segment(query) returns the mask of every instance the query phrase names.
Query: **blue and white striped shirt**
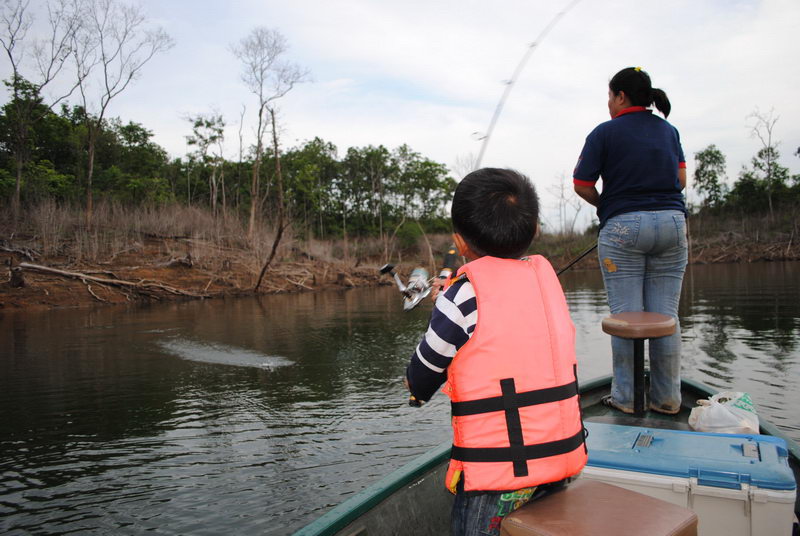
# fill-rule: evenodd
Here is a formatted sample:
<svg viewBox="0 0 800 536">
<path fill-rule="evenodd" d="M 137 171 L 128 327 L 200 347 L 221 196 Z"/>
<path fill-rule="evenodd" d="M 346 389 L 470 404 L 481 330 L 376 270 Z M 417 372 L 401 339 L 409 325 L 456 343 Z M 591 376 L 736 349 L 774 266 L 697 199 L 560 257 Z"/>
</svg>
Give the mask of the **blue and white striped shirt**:
<svg viewBox="0 0 800 536">
<path fill-rule="evenodd" d="M 447 379 L 446 370 L 456 353 L 470 338 L 477 323 L 477 301 L 473 286 L 465 277 L 455 281 L 444 293 L 439 295 L 435 302 L 428 330 L 412 356 L 406 374 L 413 395 L 419 400 L 428 401 Z"/>
</svg>

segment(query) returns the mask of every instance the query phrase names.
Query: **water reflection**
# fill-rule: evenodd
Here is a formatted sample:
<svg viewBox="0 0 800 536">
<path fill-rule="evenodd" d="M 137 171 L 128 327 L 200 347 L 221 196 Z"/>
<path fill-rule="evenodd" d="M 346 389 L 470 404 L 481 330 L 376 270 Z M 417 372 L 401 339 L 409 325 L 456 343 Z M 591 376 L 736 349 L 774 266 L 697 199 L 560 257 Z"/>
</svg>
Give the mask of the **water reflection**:
<svg viewBox="0 0 800 536">
<path fill-rule="evenodd" d="M 350 291 L 78 311 L 0 315 L 0 533 L 139 533 L 147 529 L 169 534 L 236 532 L 285 534 L 415 456 L 449 438 L 448 400 L 440 394 L 419 411 L 408 408 L 400 381 L 408 358 L 425 328 L 430 307 L 404 313 L 394 287 Z M 680 313 L 684 345 L 683 373 L 718 388 L 749 391 L 762 414 L 800 441 L 800 428 L 792 410 L 800 401 L 797 381 L 800 370 L 800 284 L 797 263 L 692 267 L 686 279 Z M 599 272 L 568 272 L 562 277 L 576 329 L 581 381 L 610 372 L 610 344 L 599 323 L 608 311 Z"/>
</svg>

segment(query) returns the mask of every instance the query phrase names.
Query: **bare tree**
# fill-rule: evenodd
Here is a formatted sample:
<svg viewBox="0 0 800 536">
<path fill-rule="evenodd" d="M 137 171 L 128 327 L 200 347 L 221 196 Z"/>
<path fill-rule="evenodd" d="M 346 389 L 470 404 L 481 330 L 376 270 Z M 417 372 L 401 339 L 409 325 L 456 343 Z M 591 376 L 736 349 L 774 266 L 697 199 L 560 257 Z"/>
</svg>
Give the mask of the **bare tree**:
<svg viewBox="0 0 800 536">
<path fill-rule="evenodd" d="M 248 229 L 248 238 L 253 239 L 259 203 L 260 179 L 260 168 L 264 149 L 263 140 L 268 122 L 266 115 L 274 116 L 274 108 L 271 103 L 287 94 L 296 84 L 304 80 L 308 73 L 296 65 L 282 59 L 288 48 L 286 38 L 276 30 L 258 27 L 231 48 L 233 53 L 243 64 L 242 79 L 246 86 L 258 99 L 255 152 L 251 183 L 250 215 Z M 277 146 L 277 136 L 273 136 L 275 146 Z M 284 224 L 280 218 L 278 225 Z"/>
<path fill-rule="evenodd" d="M 234 202 L 237 208 L 240 206 L 239 199 L 241 184 L 241 180 L 243 161 L 243 135 L 244 117 L 246 113 L 246 106 L 242 105 L 238 130 L 239 152 L 237 170 L 237 174 L 235 196 Z"/>
<path fill-rule="evenodd" d="M 454 165 L 450 167 L 452 171 L 458 178 L 462 178 L 471 172 L 477 169 L 476 166 L 478 163 L 477 156 L 473 153 L 467 153 L 462 155 L 457 155 Z"/>
<path fill-rule="evenodd" d="M 28 12 L 29 0 L 5 0 L 0 8 L 0 42 L 11 66 L 11 79 L 4 82 L 13 95 L 7 111 L 13 126 L 12 150 L 16 167 L 15 189 L 12 200 L 12 211 L 15 222 L 18 216 L 23 172 L 30 155 L 30 137 L 33 126 L 58 104 L 73 93 L 78 84 L 64 87 L 48 99 L 43 93 L 62 72 L 69 54 L 69 45 L 80 26 L 80 19 L 74 4 L 64 0 L 47 3 L 47 31 L 43 37 L 27 42 L 27 37 L 34 21 L 33 15 Z"/>
<path fill-rule="evenodd" d="M 775 166 L 778 154 L 777 148 L 778 142 L 773 140 L 773 133 L 775 125 L 779 118 L 773 109 L 766 113 L 762 112 L 757 108 L 746 117 L 749 122 L 747 126 L 750 130 L 751 137 L 758 138 L 762 145 L 762 149 L 759 152 L 759 157 L 763 162 L 764 166 L 765 182 L 770 218 L 774 218 L 772 196 L 776 181 Z"/>
<path fill-rule="evenodd" d="M 567 184 L 566 175 L 562 172 L 556 180 L 548 189 L 556 198 L 558 202 L 560 232 L 571 236 L 575 234 L 575 226 L 581 211 L 585 204 L 581 200 L 574 192 L 574 190 Z M 572 212 L 571 220 L 569 213 Z"/>
<path fill-rule="evenodd" d="M 275 110 L 272 106 L 267 108 L 270 117 L 270 121 L 272 126 L 272 140 L 275 165 L 275 170 L 277 197 L 277 205 L 278 213 L 276 219 L 276 232 L 270 253 L 262 268 L 256 285 L 254 290 L 257 291 L 265 273 L 275 256 L 284 232 L 288 224 L 285 212 L 284 194 L 281 165 Z"/>
<path fill-rule="evenodd" d="M 278 202 L 278 212 L 276 220 L 276 233 L 269 256 L 262 268 L 254 291 L 259 289 L 264 274 L 274 257 L 286 226 L 286 219 L 283 195 L 283 186 L 274 101 L 284 96 L 298 83 L 302 82 L 307 76 L 307 71 L 292 63 L 282 59 L 288 47 L 286 38 L 276 30 L 261 27 L 257 27 L 237 44 L 232 47 L 233 54 L 243 63 L 242 79 L 250 91 L 258 97 L 256 140 L 256 152 L 253 165 L 251 185 L 251 204 L 248 235 L 251 240 L 254 236 L 259 198 L 259 182 L 261 161 L 263 152 L 263 139 L 268 119 L 272 126 L 272 142 L 275 161 L 276 182 Z"/>
<path fill-rule="evenodd" d="M 142 69 L 156 54 L 167 50 L 173 46 L 173 42 L 163 29 L 151 25 L 140 7 L 123 3 L 118 0 L 84 0 L 81 16 L 84 24 L 71 43 L 71 50 L 78 76 L 78 87 L 81 98 L 87 135 L 86 219 L 87 225 L 91 225 L 93 205 L 92 183 L 96 142 L 111 101 L 125 90 L 140 74 Z"/>
<path fill-rule="evenodd" d="M 188 145 L 197 147 L 196 155 L 203 166 L 210 166 L 210 172 L 208 176 L 209 188 L 209 202 L 213 215 L 217 217 L 217 205 L 220 195 L 220 184 L 222 184 L 223 211 L 225 207 L 224 185 L 223 148 L 225 121 L 223 117 L 219 112 L 188 117 L 187 119 L 192 125 L 192 135 L 186 137 Z M 216 151 L 211 150 L 214 146 Z"/>
</svg>

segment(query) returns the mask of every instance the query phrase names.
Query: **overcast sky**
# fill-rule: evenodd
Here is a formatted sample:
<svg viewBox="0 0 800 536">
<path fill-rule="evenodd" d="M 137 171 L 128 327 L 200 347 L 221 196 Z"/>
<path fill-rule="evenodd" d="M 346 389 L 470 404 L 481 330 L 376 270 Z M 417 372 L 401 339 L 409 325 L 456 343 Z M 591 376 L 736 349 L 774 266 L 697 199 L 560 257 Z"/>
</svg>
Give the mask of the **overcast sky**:
<svg viewBox="0 0 800 536">
<path fill-rule="evenodd" d="M 479 153 L 479 133 L 485 132 L 504 87 L 531 42 L 569 1 L 378 1 L 358 0 L 277 2 L 273 0 L 146 0 L 141 5 L 153 22 L 162 26 L 176 42 L 174 48 L 152 60 L 132 87 L 113 101 L 109 114 L 144 124 L 173 157 L 187 153 L 188 115 L 218 110 L 228 122 L 226 149 L 232 159 L 238 152 L 238 123 L 242 105 L 247 105 L 244 134 L 252 142 L 256 101 L 240 80 L 241 67 L 229 48 L 258 25 L 283 32 L 290 45 L 287 58 L 310 70 L 312 80 L 297 87 L 279 102 L 283 147 L 292 147 L 318 136 L 337 145 L 341 157 L 349 146 L 383 145 L 391 149 L 405 143 L 425 156 L 448 165 L 457 179 L 464 167 L 458 164 Z M 562 175 L 569 181 L 584 139 L 594 126 L 607 119 L 607 82 L 614 73 L 625 66 L 641 66 L 651 74 L 654 85 L 666 91 L 674 108 L 669 120 L 679 129 L 691 178 L 694 153 L 713 143 L 727 156 L 730 183 L 760 147 L 758 140 L 750 137 L 747 116 L 757 108 L 780 116 L 773 133 L 780 142 L 781 163 L 800 174 L 800 158 L 793 155 L 800 143 L 800 0 L 583 0 L 569 12 L 535 50 L 508 99 L 488 147 L 482 165 L 515 168 L 531 176 L 553 221 L 556 202 L 549 191 Z M 7 60 L 2 66 L 4 79 L 8 71 Z"/>
</svg>

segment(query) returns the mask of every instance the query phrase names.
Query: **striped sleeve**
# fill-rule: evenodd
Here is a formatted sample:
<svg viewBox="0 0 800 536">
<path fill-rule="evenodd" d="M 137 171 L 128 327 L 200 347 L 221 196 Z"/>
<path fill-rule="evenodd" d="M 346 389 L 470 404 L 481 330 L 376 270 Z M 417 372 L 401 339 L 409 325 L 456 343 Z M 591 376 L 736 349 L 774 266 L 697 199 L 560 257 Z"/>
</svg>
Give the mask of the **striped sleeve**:
<svg viewBox="0 0 800 536">
<path fill-rule="evenodd" d="M 470 338 L 477 322 L 477 303 L 473 287 L 465 278 L 456 282 L 441 295 L 436 300 L 427 332 L 412 355 L 406 374 L 412 393 L 418 400 L 428 401 L 448 377 L 446 370 L 456 353 Z"/>
</svg>

